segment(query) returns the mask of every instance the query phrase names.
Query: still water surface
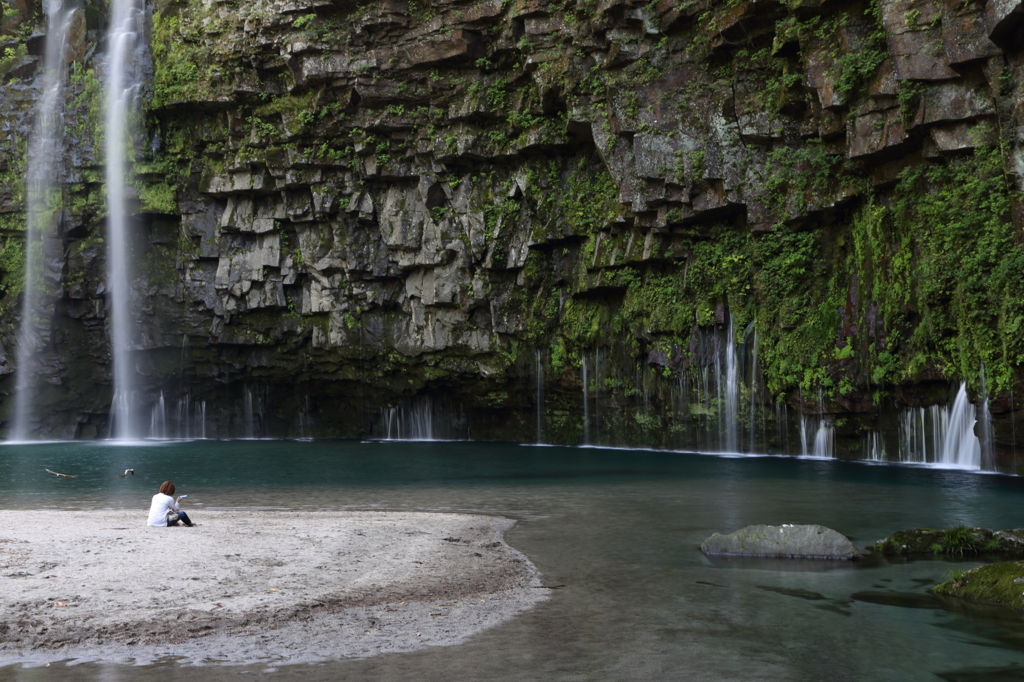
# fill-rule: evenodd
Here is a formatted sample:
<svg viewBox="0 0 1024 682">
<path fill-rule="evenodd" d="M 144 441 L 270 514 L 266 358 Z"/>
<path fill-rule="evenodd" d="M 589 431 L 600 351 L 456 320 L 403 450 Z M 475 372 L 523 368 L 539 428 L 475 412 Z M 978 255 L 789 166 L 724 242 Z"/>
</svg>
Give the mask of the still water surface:
<svg viewBox="0 0 1024 682">
<path fill-rule="evenodd" d="M 863 546 L 898 529 L 919 526 L 946 527 L 960 523 L 995 528 L 1024 527 L 1024 479 L 931 469 L 774 457 L 731 458 L 663 452 L 464 443 L 229 441 L 117 446 L 98 442 L 0 446 L 0 508 L 68 509 L 136 508 L 144 524 L 149 499 L 163 480 L 174 479 L 194 519 L 202 523 L 203 508 L 374 509 L 465 511 L 505 515 L 519 521 L 506 540 L 532 558 L 547 585 L 565 585 L 538 607 L 459 646 L 316 666 L 180 668 L 171 664 L 144 668 L 94 664 L 44 669 L 0 668 L 0 682 L 46 680 L 236 680 L 238 675 L 309 680 L 952 680 L 1024 680 L 1024 618 L 1020 614 L 941 601 L 925 592 L 953 569 L 975 567 L 981 561 L 811 562 L 759 560 L 710 560 L 699 552 L 699 543 L 714 531 L 728 532 L 752 523 L 816 523 L 835 528 Z M 45 468 L 78 476 L 63 480 L 46 473 Z M 127 466 L 135 469 L 135 477 L 117 478 Z"/>
</svg>

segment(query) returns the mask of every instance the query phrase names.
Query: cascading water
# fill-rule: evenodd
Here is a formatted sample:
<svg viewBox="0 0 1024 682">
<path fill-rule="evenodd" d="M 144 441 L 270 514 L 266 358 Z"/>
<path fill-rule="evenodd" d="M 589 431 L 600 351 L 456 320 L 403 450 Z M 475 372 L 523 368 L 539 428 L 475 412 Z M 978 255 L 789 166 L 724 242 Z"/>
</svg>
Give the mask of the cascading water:
<svg viewBox="0 0 1024 682">
<path fill-rule="evenodd" d="M 544 377 L 543 356 L 541 350 L 536 349 L 534 359 L 534 365 L 536 389 L 536 441 L 539 445 L 544 442 L 543 422 L 544 410 Z"/>
<path fill-rule="evenodd" d="M 206 400 L 195 404 L 196 417 L 199 437 L 206 440 Z"/>
<path fill-rule="evenodd" d="M 730 314 L 725 349 L 725 383 L 724 420 L 723 424 L 724 432 L 724 447 L 727 452 L 738 452 L 739 380 L 738 364 L 732 316 Z"/>
<path fill-rule="evenodd" d="M 881 462 L 887 460 L 885 444 L 882 434 L 876 431 L 872 431 L 865 435 L 864 450 L 864 457 L 868 460 L 877 462 Z"/>
<path fill-rule="evenodd" d="M 185 397 L 178 400 L 176 412 L 177 438 L 182 439 L 187 439 L 191 438 L 191 428 L 189 410 L 189 405 L 190 399 L 186 393 Z"/>
<path fill-rule="evenodd" d="M 25 256 L 25 274 L 17 357 L 18 364 L 16 404 L 12 436 L 14 440 L 26 440 L 30 437 L 39 375 L 39 353 L 48 341 L 49 331 L 44 321 L 51 310 L 45 302 L 55 297 L 54 283 L 59 281 L 61 272 L 52 263 L 59 263 L 62 248 L 57 232 L 62 209 L 61 189 L 59 184 L 64 148 L 64 93 L 67 77 L 66 58 L 68 31 L 77 10 L 65 7 L 63 0 L 48 0 L 45 4 L 47 31 L 39 101 L 29 153 L 26 182 L 27 216 Z"/>
<path fill-rule="evenodd" d="M 898 462 L 930 464 L 943 467 L 977 469 L 982 465 L 982 444 L 974 432 L 976 420 L 976 408 L 968 400 L 965 382 L 961 384 L 952 405 L 907 408 L 900 414 L 899 445 Z"/>
<path fill-rule="evenodd" d="M 813 456 L 824 458 L 832 458 L 834 455 L 834 426 L 830 420 L 822 418 L 819 423 L 815 436 L 813 451 Z"/>
<path fill-rule="evenodd" d="M 601 395 L 602 381 L 605 374 L 604 369 L 605 364 L 601 349 L 596 349 L 594 355 L 594 376 L 593 381 L 594 391 L 594 425 L 595 429 L 594 438 L 595 443 L 602 443 L 601 412 Z"/>
<path fill-rule="evenodd" d="M 758 398 L 757 384 L 758 376 L 758 337 L 756 328 L 752 329 L 753 336 L 752 365 L 750 383 L 750 413 L 749 436 L 749 451 L 753 452 L 756 446 L 756 428 L 757 424 L 756 413 L 756 409 L 759 403 Z"/>
<path fill-rule="evenodd" d="M 995 462 L 991 423 L 991 414 L 989 408 L 989 398 L 987 390 L 984 364 L 982 363 L 980 370 L 980 380 L 981 402 L 978 411 L 978 420 L 980 433 L 980 467 L 984 470 L 995 470 Z"/>
<path fill-rule="evenodd" d="M 113 361 L 114 396 L 111 411 L 111 437 L 128 440 L 138 438 L 138 428 L 133 413 L 136 396 L 135 375 L 129 356 L 133 340 L 129 285 L 131 278 L 128 245 L 130 236 L 127 203 L 127 162 L 129 154 L 134 155 L 134 147 L 128 144 L 132 134 L 132 125 L 142 86 L 142 64 L 146 49 L 144 35 L 144 3 L 139 0 L 113 0 L 110 26 L 107 35 L 106 85 L 105 92 L 105 150 L 107 226 L 107 286 L 110 297 L 110 330 Z"/>
<path fill-rule="evenodd" d="M 246 439 L 253 439 L 255 436 L 254 419 L 253 396 L 250 389 L 246 386 L 245 391 L 244 404 L 245 436 Z"/>
<path fill-rule="evenodd" d="M 832 458 L 834 454 L 834 427 L 831 421 L 823 415 L 816 417 L 800 414 L 801 456 L 820 458 Z M 813 440 L 810 434 L 813 430 Z"/>
<path fill-rule="evenodd" d="M 589 398 L 588 363 L 585 353 L 582 358 L 582 381 L 583 403 L 583 442 L 586 446 L 590 441 Z"/>
<path fill-rule="evenodd" d="M 800 414 L 801 456 L 820 458 L 832 458 L 834 454 L 834 425 L 831 419 L 826 416 L 823 397 L 823 393 L 819 388 L 818 397 L 818 416 Z M 810 434 L 813 429 L 814 435 L 812 441 Z M 801 390 L 801 403 L 803 403 L 803 395 Z"/>
<path fill-rule="evenodd" d="M 150 437 L 154 439 L 158 439 L 162 440 L 167 438 L 166 421 L 166 407 L 163 393 L 161 390 L 158 402 L 154 404 L 151 409 L 150 430 Z"/>
<path fill-rule="evenodd" d="M 976 411 L 974 405 L 969 402 L 966 391 L 966 384 L 962 382 L 949 414 L 948 430 L 945 436 L 944 446 L 939 454 L 937 463 L 943 466 L 959 468 L 979 469 L 981 465 L 981 444 L 974 432 L 974 428 L 976 421 Z"/>
<path fill-rule="evenodd" d="M 738 352 L 731 316 L 726 328 L 698 331 L 691 342 L 689 364 L 686 377 L 674 383 L 679 395 L 673 402 L 678 434 L 686 436 L 682 446 L 710 452 L 739 452 L 741 448 L 741 414 L 750 414 L 750 444 L 756 443 L 756 350 L 757 336 L 752 324 L 744 331 L 743 355 Z M 742 394 L 748 394 L 751 404 L 741 406 Z M 749 391 L 743 391 L 744 384 L 749 386 Z"/>
<path fill-rule="evenodd" d="M 382 412 L 384 427 L 384 436 L 386 440 L 436 440 L 434 415 L 435 411 L 434 402 L 430 396 L 417 396 L 404 405 L 384 408 Z M 452 416 L 442 412 L 441 418 Z M 451 436 L 445 428 L 445 437 Z M 442 419 L 451 423 L 454 419 Z"/>
</svg>

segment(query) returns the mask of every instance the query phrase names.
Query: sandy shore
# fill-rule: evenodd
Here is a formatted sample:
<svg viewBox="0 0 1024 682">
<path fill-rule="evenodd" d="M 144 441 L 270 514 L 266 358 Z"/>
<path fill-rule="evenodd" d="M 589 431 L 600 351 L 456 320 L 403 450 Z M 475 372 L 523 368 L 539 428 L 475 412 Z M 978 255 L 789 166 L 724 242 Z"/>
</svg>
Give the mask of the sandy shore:
<svg viewBox="0 0 1024 682">
<path fill-rule="evenodd" d="M 58 512 L 52 511 L 0 511 L 0 666 L 18 662 L 34 665 L 57 660 L 150 662 L 172 656 L 185 664 L 270 662 L 306 663 L 460 643 L 473 634 L 507 620 L 547 596 L 535 568 L 524 555 L 505 544 L 501 536 L 514 522 L 504 518 L 461 514 L 374 512 L 197 511 L 198 528 L 146 528 L 145 513 L 133 511 Z"/>
</svg>

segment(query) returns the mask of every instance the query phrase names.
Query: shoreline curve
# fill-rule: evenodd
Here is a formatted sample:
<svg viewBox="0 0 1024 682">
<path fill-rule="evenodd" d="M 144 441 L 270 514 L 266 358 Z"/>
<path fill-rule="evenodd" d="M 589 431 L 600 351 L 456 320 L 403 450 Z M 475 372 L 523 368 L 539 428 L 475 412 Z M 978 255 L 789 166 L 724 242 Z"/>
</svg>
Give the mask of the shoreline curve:
<svg viewBox="0 0 1024 682">
<path fill-rule="evenodd" d="M 546 599 L 538 571 L 525 555 L 505 543 L 502 535 L 516 522 L 502 517 L 465 514 L 417 512 L 203 511 L 196 514 L 197 528 L 148 528 L 144 512 L 105 511 L 1 511 L 0 521 L 0 665 L 41 665 L 56 661 L 147 664 L 171 658 L 184 665 L 313 663 L 458 644 L 480 631 L 498 625 Z"/>
</svg>

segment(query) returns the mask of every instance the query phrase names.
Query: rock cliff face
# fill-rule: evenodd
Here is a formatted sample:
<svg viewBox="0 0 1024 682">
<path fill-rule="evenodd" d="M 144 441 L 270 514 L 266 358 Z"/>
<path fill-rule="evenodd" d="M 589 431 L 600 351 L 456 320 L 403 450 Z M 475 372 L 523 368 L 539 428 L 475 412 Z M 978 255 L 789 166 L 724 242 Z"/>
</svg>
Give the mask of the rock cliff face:
<svg viewBox="0 0 1024 682">
<path fill-rule="evenodd" d="M 492 438 L 800 452 L 800 430 L 829 425 L 835 456 L 864 457 L 866 443 L 897 453 L 901 412 L 946 402 L 962 380 L 993 415 L 987 466 L 1014 471 L 1024 351 L 1024 102 L 1023 5 L 1016 0 L 834 2 L 706 1 L 369 0 L 156 0 L 150 10 L 152 73 L 134 156 L 136 365 L 146 389 L 139 403 L 165 406 L 172 436 L 196 428 L 196 406 L 205 403 L 207 435 L 425 435 Z M 111 394 L 104 280 L 101 90 L 106 2 L 86 2 L 66 58 L 73 63 L 65 119 L 67 153 L 59 252 L 48 264 L 54 282 L 39 419 L 39 433 L 67 437 L 104 436 Z M 3 230 L 4 411 L 12 402 L 25 151 L 42 39 L 32 3 L 0 0 L 0 226 Z"/>
</svg>

